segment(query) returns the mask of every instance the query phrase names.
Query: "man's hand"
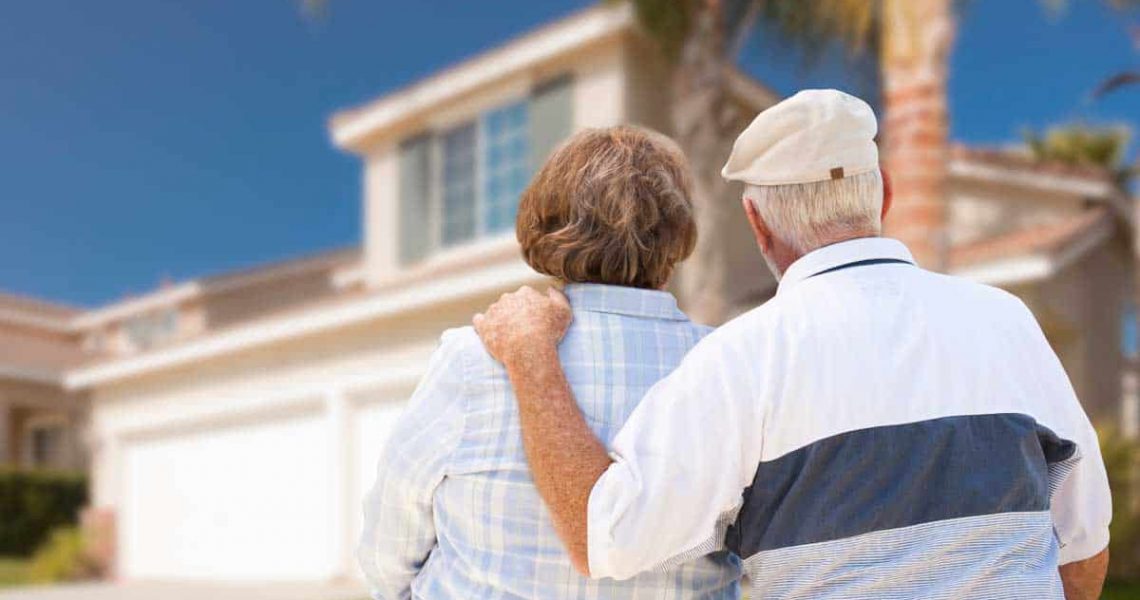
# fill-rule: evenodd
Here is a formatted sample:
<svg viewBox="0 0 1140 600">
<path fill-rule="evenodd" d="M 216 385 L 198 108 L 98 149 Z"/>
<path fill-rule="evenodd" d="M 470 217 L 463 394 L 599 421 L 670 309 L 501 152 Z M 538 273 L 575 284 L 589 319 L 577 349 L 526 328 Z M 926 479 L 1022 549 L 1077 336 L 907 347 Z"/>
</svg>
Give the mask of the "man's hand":
<svg viewBox="0 0 1140 600">
<path fill-rule="evenodd" d="M 550 287 L 544 295 L 527 286 L 523 286 L 516 292 L 504 294 L 483 313 L 475 315 L 472 323 L 490 354 L 504 364 L 509 365 L 537 351 L 556 347 L 565 333 L 572 319 L 570 306 L 565 296 L 558 290 Z"/>
<path fill-rule="evenodd" d="M 557 346 L 570 324 L 571 314 L 568 301 L 559 291 L 551 289 L 544 295 L 524 286 L 517 292 L 504 295 L 483 314 L 474 316 L 474 325 L 487 350 L 505 366 L 517 400 L 524 447 L 536 487 L 550 511 L 556 531 L 566 546 L 573 565 L 584 575 L 589 575 L 587 532 L 588 528 L 588 500 L 594 485 L 612 462 L 603 444 L 596 437 L 582 416 L 560 365 Z"/>
<path fill-rule="evenodd" d="M 1107 572 L 1109 560 L 1109 551 L 1106 549 L 1087 559 L 1070 563 L 1060 566 L 1059 570 L 1063 583 L 1066 600 L 1094 600 L 1100 597 Z"/>
</svg>

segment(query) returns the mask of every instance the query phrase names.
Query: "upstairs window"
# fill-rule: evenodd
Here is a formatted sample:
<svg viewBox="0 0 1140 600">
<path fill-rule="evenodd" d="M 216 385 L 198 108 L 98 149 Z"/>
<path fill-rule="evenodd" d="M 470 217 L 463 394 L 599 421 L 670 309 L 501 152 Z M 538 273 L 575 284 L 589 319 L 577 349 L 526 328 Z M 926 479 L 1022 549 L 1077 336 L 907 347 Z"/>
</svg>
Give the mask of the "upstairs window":
<svg viewBox="0 0 1140 600">
<path fill-rule="evenodd" d="M 135 316 L 127 320 L 123 325 L 124 331 L 132 349 L 138 351 L 149 349 L 175 338 L 177 331 L 177 309 L 171 308 Z"/>
<path fill-rule="evenodd" d="M 484 229 L 488 234 L 511 230 L 514 225 L 519 198 L 527 185 L 533 172 L 530 162 L 530 151 L 527 104 L 523 101 L 487 113 L 482 120 L 484 136 L 483 171 L 483 204 L 482 208 Z"/>
<path fill-rule="evenodd" d="M 569 135 L 572 121 L 570 77 L 561 77 L 538 86 L 529 97 L 498 106 L 445 130 L 422 134 L 405 141 L 400 148 L 400 233 L 399 256 L 403 264 L 415 263 L 437 249 L 461 245 L 480 238 L 493 236 L 513 230 L 520 196 L 534 172 L 556 144 Z"/>
<path fill-rule="evenodd" d="M 442 209 L 441 218 L 442 224 L 441 241 L 445 247 L 473 238 L 478 227 L 477 218 L 476 146 L 477 128 L 475 124 L 469 123 L 455 128 L 443 134 L 441 139 L 442 157 Z"/>
<path fill-rule="evenodd" d="M 1121 314 L 1121 352 L 1126 359 L 1136 359 L 1140 354 L 1140 325 L 1138 325 L 1137 310 L 1136 305 L 1130 302 L 1126 302 Z"/>
</svg>

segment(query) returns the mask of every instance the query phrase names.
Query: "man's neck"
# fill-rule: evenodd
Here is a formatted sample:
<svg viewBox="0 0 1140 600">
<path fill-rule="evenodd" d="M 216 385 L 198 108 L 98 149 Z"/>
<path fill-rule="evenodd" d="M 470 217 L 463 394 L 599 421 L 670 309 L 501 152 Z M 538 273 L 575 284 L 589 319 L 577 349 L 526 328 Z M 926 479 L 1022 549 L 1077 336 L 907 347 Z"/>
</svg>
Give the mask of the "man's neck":
<svg viewBox="0 0 1140 600">
<path fill-rule="evenodd" d="M 787 258 L 776 261 L 780 277 L 786 272 L 789 267 L 801 258 L 815 251 L 826 247 L 845 242 L 855 240 L 881 237 L 880 234 L 872 233 L 866 234 L 851 234 L 835 236 L 834 238 L 825 238 L 825 242 L 816 247 L 807 250 L 801 253 L 789 253 Z"/>
</svg>

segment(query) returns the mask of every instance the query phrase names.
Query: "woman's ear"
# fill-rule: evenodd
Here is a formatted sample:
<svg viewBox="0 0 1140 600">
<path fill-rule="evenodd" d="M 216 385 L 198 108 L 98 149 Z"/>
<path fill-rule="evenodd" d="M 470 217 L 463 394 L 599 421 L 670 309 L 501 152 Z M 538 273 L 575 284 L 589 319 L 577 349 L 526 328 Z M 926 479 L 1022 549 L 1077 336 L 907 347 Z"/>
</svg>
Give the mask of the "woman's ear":
<svg viewBox="0 0 1140 600">
<path fill-rule="evenodd" d="M 748 221 L 758 245 L 763 252 L 770 251 L 772 244 L 771 234 L 760 216 L 752 200 L 745 195 L 742 199 L 742 204 Z"/>
</svg>

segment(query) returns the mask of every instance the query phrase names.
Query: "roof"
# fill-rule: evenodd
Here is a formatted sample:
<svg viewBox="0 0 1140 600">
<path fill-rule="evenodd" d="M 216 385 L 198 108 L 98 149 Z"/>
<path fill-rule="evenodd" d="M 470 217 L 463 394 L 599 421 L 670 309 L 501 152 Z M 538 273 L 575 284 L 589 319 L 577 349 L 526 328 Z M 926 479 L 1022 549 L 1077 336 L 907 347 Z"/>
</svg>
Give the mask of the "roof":
<svg viewBox="0 0 1140 600">
<path fill-rule="evenodd" d="M 57 383 L 63 371 L 80 363 L 86 358 L 74 336 L 69 335 L 69 322 L 82 311 L 77 308 L 0 292 L 0 349 L 5 349 L 0 366 L 0 379 L 15 379 L 45 383 Z"/>
<path fill-rule="evenodd" d="M 1060 270 L 1073 263 L 1108 239 L 1115 230 L 1115 218 L 1108 208 L 1102 206 L 1089 209 L 1075 217 L 1051 223 L 1033 225 L 951 248 L 949 254 L 949 269 L 951 273 L 995 285 L 1012 285 L 1042 280 L 1053 276 Z"/>
<path fill-rule="evenodd" d="M 411 311 L 421 310 L 526 284 L 536 284 L 544 278 L 517 260 L 472 273 L 464 270 L 413 282 L 405 286 L 335 297 L 208 333 L 203 336 L 128 357 L 106 360 L 81 366 L 65 375 L 64 384 L 70 389 L 79 389 L 166 369 L 181 367 L 200 361 L 330 331 L 360 323 L 394 318 Z"/>
<path fill-rule="evenodd" d="M 952 160 L 980 162 L 1012 169 L 1032 171 L 1039 174 L 1049 174 L 1090 181 L 1113 182 L 1112 173 L 1107 169 L 1093 165 L 1077 165 L 1059 161 L 1043 161 L 1035 159 L 1028 151 L 1019 147 L 1005 148 L 980 147 L 955 144 L 950 147 Z"/>
<path fill-rule="evenodd" d="M 57 303 L 6 293 L 0 292 L 0 324 L 14 325 L 54 332 L 63 332 L 67 330 L 70 320 L 81 313 L 81 309 Z"/>
<path fill-rule="evenodd" d="M 418 82 L 360 106 L 335 113 L 328 123 L 333 141 L 340 148 L 349 149 L 357 147 L 367 138 L 412 114 L 424 111 L 448 100 L 471 92 L 482 86 L 525 68 L 582 48 L 625 31 L 635 22 L 628 3 L 598 3 L 593 6 L 519 36 L 508 42 L 456 64 Z"/>
<path fill-rule="evenodd" d="M 77 340 L 56 335 L 44 335 L 26 329 L 0 328 L 0 348 L 18 348 L 19 352 L 6 352 L 0 364 L 0 379 L 10 378 L 36 382 L 58 384 L 65 371 L 81 364 L 90 357 L 83 352 Z"/>
<path fill-rule="evenodd" d="M 360 261 L 360 248 L 350 247 L 264 264 L 241 270 L 228 272 L 169 285 L 141 295 L 125 299 L 76 316 L 72 323 L 73 328 L 84 329 L 164 306 L 168 306 L 205 295 L 226 292 L 278 278 L 315 270 L 333 270 L 346 267 Z"/>
<path fill-rule="evenodd" d="M 515 38 L 501 45 L 456 64 L 406 87 L 381 96 L 360 106 L 339 111 L 329 119 L 329 130 L 333 142 L 337 147 L 348 150 L 360 150 L 375 136 L 403 121 L 473 92 L 484 86 L 535 67 L 545 62 L 588 47 L 634 29 L 635 19 L 629 3 L 600 3 Z M 765 108 L 778 100 L 779 96 L 760 82 L 735 68 L 730 68 L 726 79 L 729 92 L 745 103 Z"/>
<path fill-rule="evenodd" d="M 1024 147 L 998 148 L 974 147 L 958 144 L 951 146 L 950 176 L 959 182 L 977 181 L 1004 186 L 1029 193 L 1044 193 L 1071 197 L 1075 201 L 1092 202 L 1088 209 L 1071 218 L 1045 223 L 1036 223 L 953 247 L 949 250 L 948 265 L 950 272 L 995 285 L 1013 285 L 1048 278 L 1109 238 L 1114 230 L 1116 219 L 1131 216 L 1131 203 L 1109 170 L 1091 165 L 1072 165 L 1065 162 L 1036 160 Z"/>
<path fill-rule="evenodd" d="M 1053 161 L 1037 161 L 1024 150 L 969 147 L 961 144 L 951 145 L 949 171 L 952 176 L 962 180 L 979 180 L 1017 186 L 1049 192 L 1075 195 L 1084 197 L 1108 199 L 1119 198 L 1122 194 L 1109 170 L 1092 166 L 1081 166 Z"/>
</svg>

